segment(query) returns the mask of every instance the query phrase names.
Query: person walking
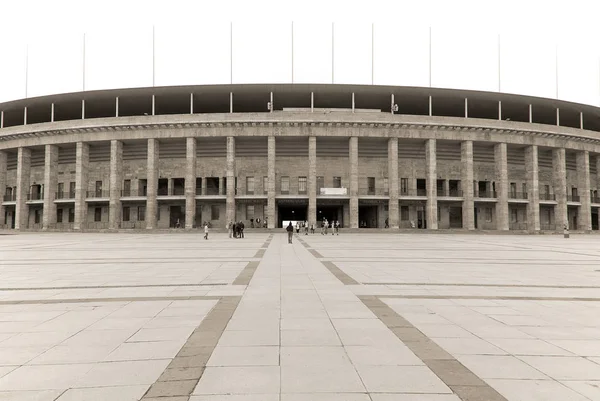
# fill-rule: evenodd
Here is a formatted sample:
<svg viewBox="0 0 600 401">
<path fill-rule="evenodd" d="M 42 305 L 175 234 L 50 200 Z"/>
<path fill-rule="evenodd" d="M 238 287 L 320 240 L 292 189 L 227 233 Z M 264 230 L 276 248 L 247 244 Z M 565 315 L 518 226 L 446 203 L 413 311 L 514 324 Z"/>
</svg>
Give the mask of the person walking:
<svg viewBox="0 0 600 401">
<path fill-rule="evenodd" d="M 291 244 L 292 244 L 293 233 L 294 229 L 292 225 L 292 222 L 290 221 L 286 229 L 288 236 L 288 243 Z"/>
<path fill-rule="evenodd" d="M 233 236 L 233 222 L 229 222 L 228 225 L 227 224 L 229 238 L 232 238 Z"/>
<path fill-rule="evenodd" d="M 305 221 L 304 224 L 305 231 L 305 235 L 308 235 L 309 228 L 308 221 Z"/>
<path fill-rule="evenodd" d="M 239 222 L 240 232 L 240 238 L 244 239 L 244 229 L 245 227 L 242 221 Z"/>
<path fill-rule="evenodd" d="M 336 235 L 339 235 L 339 231 L 340 225 L 339 221 L 336 221 L 335 224 L 335 229 Z"/>
<path fill-rule="evenodd" d="M 300 226 L 299 227 L 299 222 L 296 222 L 296 233 L 299 234 Z"/>
<path fill-rule="evenodd" d="M 311 227 L 310 231 L 311 229 L 311 234 L 314 234 L 315 232 L 314 223 L 311 223 Z"/>
<path fill-rule="evenodd" d="M 209 229 L 208 224 L 205 224 L 204 229 L 204 239 L 207 240 L 208 240 Z"/>
</svg>

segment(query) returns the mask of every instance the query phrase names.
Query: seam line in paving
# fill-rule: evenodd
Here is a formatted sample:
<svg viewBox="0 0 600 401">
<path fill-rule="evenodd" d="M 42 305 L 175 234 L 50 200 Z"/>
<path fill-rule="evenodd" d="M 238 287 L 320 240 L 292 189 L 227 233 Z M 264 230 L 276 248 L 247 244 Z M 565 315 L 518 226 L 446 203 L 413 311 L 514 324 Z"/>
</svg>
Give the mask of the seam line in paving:
<svg viewBox="0 0 600 401">
<path fill-rule="evenodd" d="M 436 375 L 463 401 L 508 401 L 503 396 L 433 341 L 376 296 L 359 296 L 359 298 L 396 336 Z"/>
<path fill-rule="evenodd" d="M 169 400 L 178 397 L 188 400 L 201 378 L 208 362 L 228 323 L 235 311 L 242 297 L 237 295 L 229 297 L 219 297 L 219 301 L 188 338 L 186 342 L 155 383 L 151 385 L 140 401 L 159 399 Z M 233 285 L 248 285 L 260 263 L 256 261 L 250 261 L 234 280 Z M 265 244 L 267 247 L 274 235 L 270 235 Z"/>
<path fill-rule="evenodd" d="M 560 286 L 556 285 L 516 284 L 489 284 L 459 283 L 441 283 L 421 282 L 422 283 L 413 282 L 362 282 L 363 285 L 386 285 L 409 286 L 446 286 L 469 287 L 499 287 L 522 288 L 551 288 L 584 289 L 595 289 L 600 288 L 600 286 Z"/>
<path fill-rule="evenodd" d="M 195 284 L 185 283 L 179 284 L 152 284 L 142 285 L 144 284 L 136 285 L 115 285 L 93 286 L 68 286 L 46 287 L 18 287 L 0 288 L 0 291 L 12 291 L 35 290 L 59 290 L 82 289 L 102 289 L 125 288 L 144 288 L 167 287 L 192 287 L 215 286 L 225 286 L 229 284 L 225 283 L 199 283 Z"/>
<path fill-rule="evenodd" d="M 230 319 L 235 311 L 241 299 L 240 295 L 235 297 L 221 297 L 215 306 L 188 338 L 186 342 L 159 377 L 155 383 L 151 385 L 140 401 L 162 397 L 184 397 L 188 399 L 204 373 L 205 367 Z"/>
<path fill-rule="evenodd" d="M 345 285 L 359 285 L 360 283 L 344 272 L 336 265 L 330 261 L 324 261 L 320 260 L 321 264 L 326 268 L 340 281 Z M 299 237 L 298 240 L 314 257 L 318 259 L 322 257 L 317 251 L 313 249 L 304 241 Z"/>
<path fill-rule="evenodd" d="M 550 297 L 540 296 L 536 297 L 532 296 L 479 296 L 475 295 L 471 296 L 467 295 L 463 296 L 459 295 L 391 295 L 380 295 L 385 298 L 415 299 L 462 299 L 485 300 L 521 300 L 544 301 L 575 301 L 596 302 L 600 301 L 600 298 L 588 297 Z"/>
</svg>

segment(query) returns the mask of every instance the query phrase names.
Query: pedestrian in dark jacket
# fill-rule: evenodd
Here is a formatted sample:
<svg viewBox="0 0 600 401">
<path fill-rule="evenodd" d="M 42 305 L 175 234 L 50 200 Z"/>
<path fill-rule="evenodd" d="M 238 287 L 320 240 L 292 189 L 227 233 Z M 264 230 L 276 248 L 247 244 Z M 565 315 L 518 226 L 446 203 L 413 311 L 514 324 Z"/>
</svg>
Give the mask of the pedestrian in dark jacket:
<svg viewBox="0 0 600 401">
<path fill-rule="evenodd" d="M 291 221 L 290 221 L 286 229 L 288 236 L 288 243 L 291 244 L 292 244 L 292 241 L 294 228 Z"/>
</svg>

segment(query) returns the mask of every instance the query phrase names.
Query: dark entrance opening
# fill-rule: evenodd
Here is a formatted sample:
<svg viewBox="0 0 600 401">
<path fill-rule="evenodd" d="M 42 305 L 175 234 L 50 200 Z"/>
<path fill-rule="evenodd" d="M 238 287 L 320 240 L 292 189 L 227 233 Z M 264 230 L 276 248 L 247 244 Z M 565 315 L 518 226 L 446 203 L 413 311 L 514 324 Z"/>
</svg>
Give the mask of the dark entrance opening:
<svg viewBox="0 0 600 401">
<path fill-rule="evenodd" d="M 462 207 L 458 206 L 453 206 L 449 207 L 449 228 L 461 228 L 463 227 L 462 216 Z"/>
<path fill-rule="evenodd" d="M 378 228 L 378 206 L 359 206 L 359 228 Z"/>
<path fill-rule="evenodd" d="M 185 208 L 182 206 L 176 205 L 178 206 L 170 206 L 170 220 L 169 227 L 172 228 L 179 228 L 184 227 L 185 221 Z M 179 221 L 179 225 L 177 224 Z"/>
<path fill-rule="evenodd" d="M 287 222 L 291 221 L 294 226 L 296 222 L 303 222 L 307 220 L 307 205 L 278 205 L 278 227 L 282 227 L 288 224 Z"/>
<path fill-rule="evenodd" d="M 418 210 L 417 211 L 417 228 L 422 229 L 427 229 L 426 214 L 424 209 L 420 209 Z"/>
<path fill-rule="evenodd" d="M 599 230 L 599 217 L 598 210 L 597 208 L 592 210 L 591 220 L 592 224 L 592 230 Z"/>
<path fill-rule="evenodd" d="M 343 206 L 339 205 L 331 205 L 321 206 L 317 205 L 317 225 L 319 228 L 321 223 L 325 218 L 330 223 L 334 221 L 339 221 L 340 227 L 344 227 L 343 220 Z"/>
</svg>

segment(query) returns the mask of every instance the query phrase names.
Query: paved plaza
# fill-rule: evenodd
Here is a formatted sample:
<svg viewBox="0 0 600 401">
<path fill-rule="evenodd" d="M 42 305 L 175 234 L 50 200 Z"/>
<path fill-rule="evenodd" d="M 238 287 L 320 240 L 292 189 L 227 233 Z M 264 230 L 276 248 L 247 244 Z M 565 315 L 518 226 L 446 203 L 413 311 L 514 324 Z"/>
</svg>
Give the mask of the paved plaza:
<svg viewBox="0 0 600 401">
<path fill-rule="evenodd" d="M 295 236 L 291 246 L 282 232 L 248 232 L 245 239 L 229 239 L 224 233 L 213 233 L 206 242 L 201 233 L 119 234 L 41 234 L 0 235 L 0 400 L 37 401 L 450 401 L 600 401 L 600 236 L 576 235 L 564 240 L 563 236 L 365 234 Z"/>
</svg>

